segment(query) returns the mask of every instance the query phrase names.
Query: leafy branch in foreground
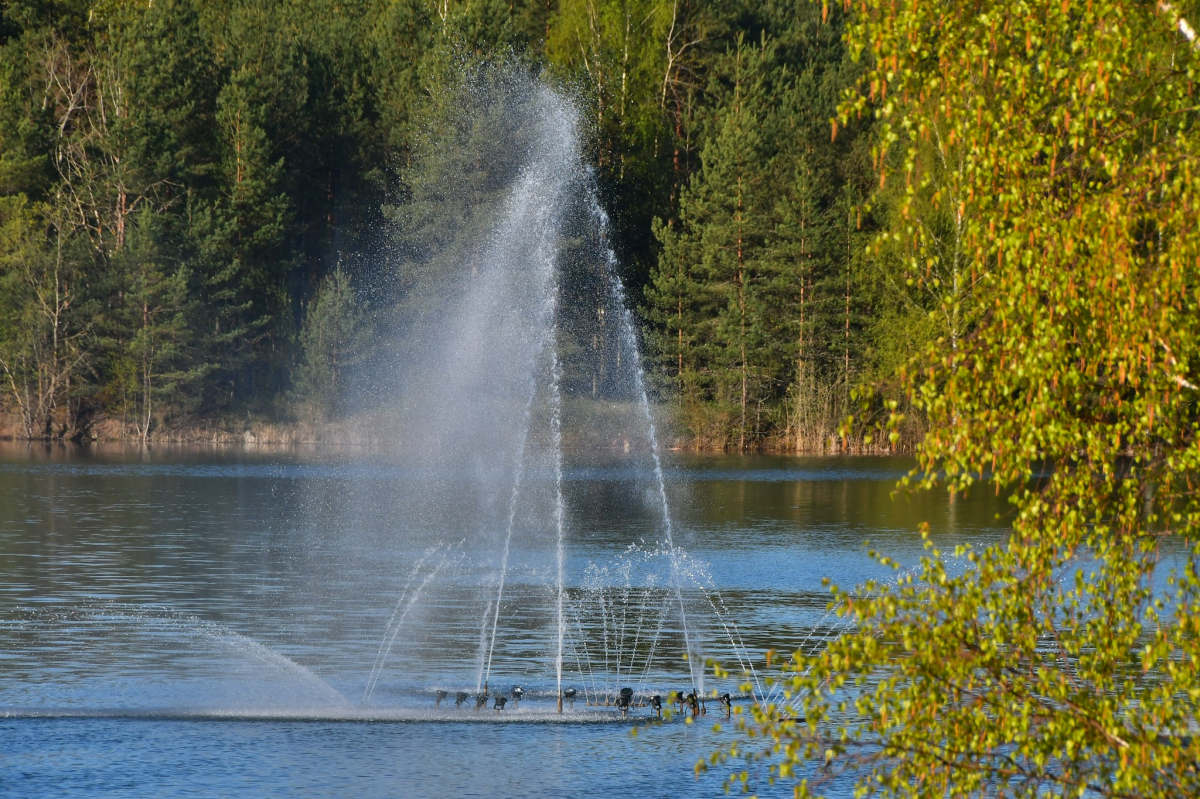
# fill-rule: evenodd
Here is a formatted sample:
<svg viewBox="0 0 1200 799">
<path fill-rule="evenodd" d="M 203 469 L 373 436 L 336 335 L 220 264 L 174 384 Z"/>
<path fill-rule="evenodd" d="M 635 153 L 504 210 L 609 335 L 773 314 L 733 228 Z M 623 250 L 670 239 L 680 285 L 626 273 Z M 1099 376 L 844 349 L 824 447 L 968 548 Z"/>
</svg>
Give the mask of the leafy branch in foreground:
<svg viewBox="0 0 1200 799">
<path fill-rule="evenodd" d="M 961 309 L 962 335 L 954 342 L 939 340 L 902 372 L 912 404 L 930 417 L 911 486 L 962 492 L 985 480 L 1010 496 L 1015 511 L 1008 541 L 979 550 L 959 548 L 967 568 L 954 568 L 931 544 L 919 567 L 889 583 L 833 593 L 850 629 L 817 655 L 798 653 L 786 673 L 788 706 L 757 706 L 739 722 L 746 739 L 733 754 L 769 763 L 774 777 L 795 780 L 797 796 L 811 795 L 830 779 L 854 780 L 859 793 L 892 796 L 1194 796 L 1200 794 L 1200 570 L 1195 535 L 1200 527 L 1200 444 L 1197 440 L 1200 330 L 1200 257 L 1196 55 L 1181 19 L 1191 7 L 1112 0 L 1048 3 L 963 0 L 907 4 L 854 2 L 847 43 L 869 64 L 865 77 L 840 108 L 840 123 L 873 112 L 880 125 L 875 161 L 881 187 L 903 183 L 896 221 L 875 246 L 906 253 L 911 273 L 945 271 L 921 224 L 909 223 L 915 203 L 957 198 L 962 244 L 974 289 Z"/>
</svg>

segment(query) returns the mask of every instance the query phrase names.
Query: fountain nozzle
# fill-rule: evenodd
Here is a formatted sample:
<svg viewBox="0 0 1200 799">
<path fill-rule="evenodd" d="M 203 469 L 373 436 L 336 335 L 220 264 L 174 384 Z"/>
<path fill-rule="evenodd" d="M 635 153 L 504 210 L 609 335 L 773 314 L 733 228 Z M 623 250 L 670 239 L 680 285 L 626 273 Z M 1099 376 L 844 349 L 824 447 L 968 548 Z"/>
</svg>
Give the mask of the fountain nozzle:
<svg viewBox="0 0 1200 799">
<path fill-rule="evenodd" d="M 633 689 L 628 687 L 620 689 L 619 698 L 618 696 L 617 705 L 620 709 L 623 717 L 626 715 L 632 703 Z"/>
</svg>

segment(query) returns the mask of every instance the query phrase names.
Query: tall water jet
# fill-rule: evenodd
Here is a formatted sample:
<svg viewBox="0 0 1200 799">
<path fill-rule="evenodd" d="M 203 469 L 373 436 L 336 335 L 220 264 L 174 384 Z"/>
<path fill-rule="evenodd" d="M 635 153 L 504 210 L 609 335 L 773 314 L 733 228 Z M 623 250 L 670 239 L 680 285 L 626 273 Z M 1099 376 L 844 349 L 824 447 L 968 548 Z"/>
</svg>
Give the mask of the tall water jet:
<svg viewBox="0 0 1200 799">
<path fill-rule="evenodd" d="M 472 72 L 445 101 L 443 115 L 418 154 L 419 168 L 410 173 L 411 198 L 394 213 L 400 233 L 397 309 L 391 333 L 400 357 L 382 361 L 368 377 L 376 395 L 388 399 L 375 412 L 402 436 L 399 460 L 433 482 L 421 495 L 393 497 L 398 517 L 422 519 L 432 537 L 466 527 L 483 610 L 477 691 L 487 691 L 506 626 L 513 548 L 527 542 L 529 525 L 539 525 L 542 472 L 559 461 L 557 442 L 544 440 L 548 382 L 552 383 L 559 228 L 567 197 L 579 184 L 579 117 L 571 101 L 512 66 Z M 479 477 L 450 486 L 466 466 Z M 557 539 L 562 523 L 551 521 Z"/>
<path fill-rule="evenodd" d="M 553 386 L 551 414 L 555 456 L 554 467 L 555 493 L 556 569 L 556 649 L 555 660 L 557 711 L 563 713 L 562 674 L 565 631 L 564 602 L 565 578 L 565 504 L 563 494 L 562 436 L 561 421 L 561 371 L 556 348 L 553 354 L 552 375 Z"/>
<path fill-rule="evenodd" d="M 390 520 L 416 548 L 465 539 L 453 561 L 382 589 L 390 613 L 380 609 L 382 635 L 363 701 L 385 680 L 389 691 L 473 688 L 477 697 L 494 691 L 498 675 L 520 676 L 527 689 L 542 675 L 543 687 L 527 693 L 522 710 L 539 696 L 553 696 L 561 713 L 569 670 L 583 680 L 585 698 L 610 697 L 618 680 L 675 683 L 679 661 L 686 659 L 690 685 L 702 688 L 697 639 L 681 573 L 661 452 L 634 328 L 590 170 L 584 163 L 581 116 L 571 97 L 512 64 L 469 71 L 455 90 L 442 97 L 406 175 L 407 199 L 390 212 L 397 232 L 392 271 L 379 303 L 395 309 L 383 322 L 378 358 L 359 374 L 358 391 L 380 429 L 395 431 L 395 449 L 383 453 L 403 468 L 407 484 L 385 495 L 363 493 L 363 516 Z M 606 592 L 571 587 L 582 575 L 567 545 L 596 533 L 584 520 L 588 498 L 571 474 L 595 468 L 612 472 L 606 485 L 629 515 L 619 532 L 624 546 L 648 539 L 661 544 L 655 557 L 636 561 L 642 573 L 620 577 L 629 587 L 610 604 Z M 407 689 L 383 672 L 387 663 L 396 663 Z M 590 597 L 598 597 L 600 612 L 589 610 Z M 672 612 L 661 602 L 668 589 Z M 623 616 L 608 619 L 609 605 Z"/>
</svg>

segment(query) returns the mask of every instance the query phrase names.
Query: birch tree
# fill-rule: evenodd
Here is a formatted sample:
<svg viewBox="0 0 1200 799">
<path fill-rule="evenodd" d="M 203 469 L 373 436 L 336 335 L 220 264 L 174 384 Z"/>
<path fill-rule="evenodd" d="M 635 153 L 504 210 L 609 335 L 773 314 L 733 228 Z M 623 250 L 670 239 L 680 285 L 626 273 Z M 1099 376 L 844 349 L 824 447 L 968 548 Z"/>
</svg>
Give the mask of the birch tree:
<svg viewBox="0 0 1200 799">
<path fill-rule="evenodd" d="M 910 488 L 1004 491 L 1014 506 L 1008 540 L 982 548 L 958 547 L 959 569 L 934 546 L 891 581 L 833 592 L 834 607 L 850 621 L 846 632 L 819 655 L 795 654 L 784 680 L 793 714 L 778 705 L 757 705 L 741 722 L 750 739 L 736 751 L 765 759 L 805 797 L 835 777 L 855 780 L 859 792 L 891 796 L 1035 796 L 1187 797 L 1200 793 L 1200 740 L 1194 732 L 1200 689 L 1200 505 L 1194 487 L 1200 473 L 1196 353 L 1200 348 L 1200 240 L 1193 221 L 1200 202 L 1195 102 L 1196 53 L 1175 7 L 1117 0 L 1084 3 L 966 2 L 899 5 L 870 1 L 854 3 L 848 42 L 869 64 L 860 87 L 843 102 L 841 124 L 867 113 L 879 120 L 878 180 L 904 186 L 894 237 L 927 235 L 909 224 L 931 174 L 956 203 L 943 229 L 959 237 L 961 272 L 976 281 L 956 342 L 941 334 L 901 373 L 911 401 L 930 421 Z M 952 170 L 922 156 L 923 147 L 958 153 Z M 883 433 L 895 436 L 903 414 L 896 410 Z"/>
</svg>

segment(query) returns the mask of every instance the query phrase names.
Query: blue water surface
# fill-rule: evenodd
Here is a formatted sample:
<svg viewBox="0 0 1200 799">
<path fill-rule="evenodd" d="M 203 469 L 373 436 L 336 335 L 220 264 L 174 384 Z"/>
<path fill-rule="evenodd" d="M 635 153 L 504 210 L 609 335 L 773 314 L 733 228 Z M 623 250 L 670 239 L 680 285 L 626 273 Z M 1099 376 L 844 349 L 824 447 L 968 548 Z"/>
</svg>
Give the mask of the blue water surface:
<svg viewBox="0 0 1200 799">
<path fill-rule="evenodd" d="M 497 531 L 470 527 L 482 511 L 465 501 L 459 517 L 444 508 L 492 478 L 465 472 L 428 473 L 340 452 L 72 450 L 0 446 L 0 794 L 25 797 L 168 796 L 427 797 L 704 797 L 724 795 L 726 778 L 745 767 L 734 761 L 697 776 L 695 763 L 737 739 L 730 726 L 715 732 L 716 708 L 691 725 L 676 717 L 656 726 L 642 707 L 623 722 L 611 707 L 554 714 L 554 547 L 531 511 L 525 536 L 510 540 L 511 569 L 492 670 L 494 686 L 525 685 L 528 699 L 502 713 L 433 706 L 435 690 L 474 690 L 481 597 L 493 589 Z M 794 649 L 829 624 L 827 577 L 845 586 L 895 576 L 867 555 L 871 546 L 911 564 L 923 553 L 917 525 L 927 520 L 939 543 L 995 541 L 1003 534 L 1005 501 L 986 492 L 952 502 L 937 494 L 895 494 L 895 483 L 913 464 L 901 458 L 672 457 L 665 464 L 676 542 L 687 554 L 686 605 L 696 613 L 697 648 L 728 665 L 740 654 L 759 661 L 766 648 Z M 657 605 L 674 614 L 651 473 L 646 465 L 568 463 L 565 573 L 572 600 L 583 608 L 589 585 L 637 567 L 632 604 L 649 618 L 603 629 L 586 608 L 572 617 L 581 637 L 595 633 L 586 659 L 576 653 L 563 678 L 582 691 L 629 684 L 663 692 L 689 685 L 681 631 L 655 619 Z M 434 573 L 418 564 L 431 550 L 447 564 L 419 602 L 406 604 L 417 582 Z M 750 787 L 760 796 L 791 796 L 792 783 L 772 785 L 758 766 L 750 768 Z M 654 656 L 639 660 L 653 633 L 662 639 Z M 850 783 L 835 783 L 830 795 L 850 795 Z M 404 626 L 388 626 L 411 604 Z"/>
</svg>

